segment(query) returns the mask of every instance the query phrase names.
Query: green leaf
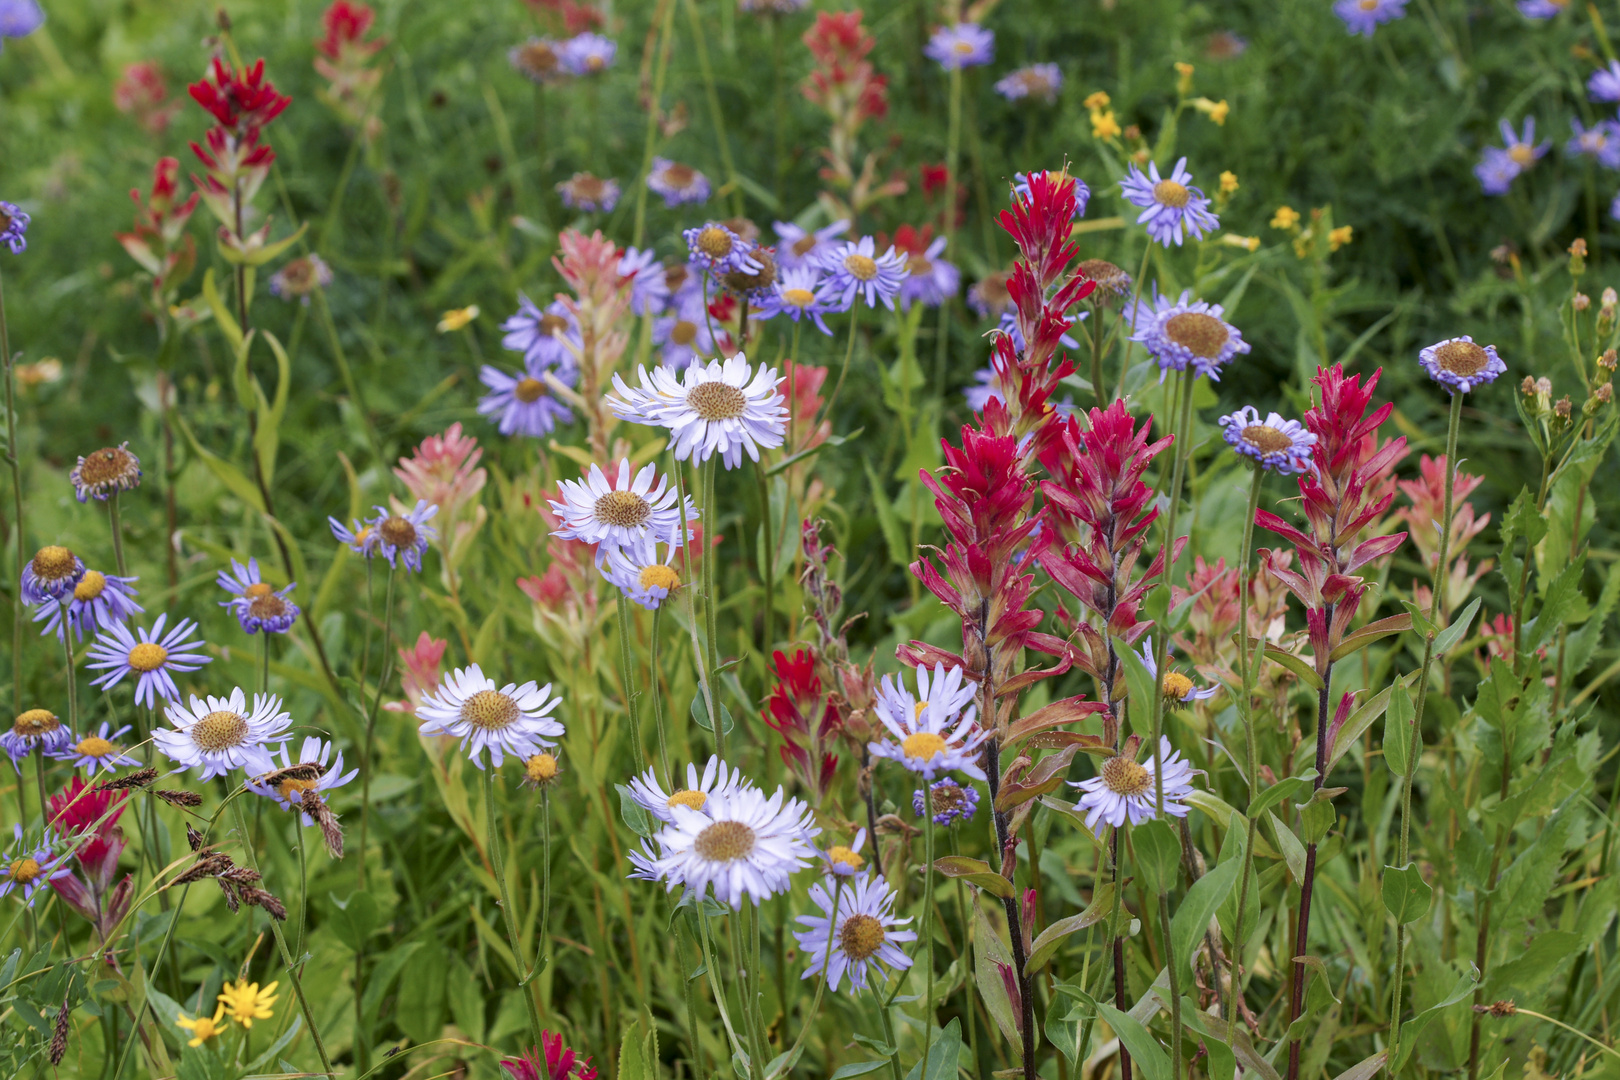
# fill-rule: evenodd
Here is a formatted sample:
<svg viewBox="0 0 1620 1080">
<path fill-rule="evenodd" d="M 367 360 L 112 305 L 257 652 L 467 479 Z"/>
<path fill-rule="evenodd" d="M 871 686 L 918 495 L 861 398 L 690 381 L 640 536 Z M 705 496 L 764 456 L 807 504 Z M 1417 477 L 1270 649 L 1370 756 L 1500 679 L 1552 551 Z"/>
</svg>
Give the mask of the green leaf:
<svg viewBox="0 0 1620 1080">
<path fill-rule="evenodd" d="M 1174 887 L 1181 855 L 1180 841 L 1172 827 L 1163 820 L 1155 819 L 1133 829 L 1131 837 L 1137 869 L 1149 891 L 1155 894 L 1166 894 Z"/>
<path fill-rule="evenodd" d="M 1528 656 L 1552 641 L 1558 630 L 1575 619 L 1577 612 L 1584 617 L 1586 602 L 1580 587 L 1585 568 L 1585 554 L 1583 553 L 1560 572 L 1546 585 L 1536 617 L 1528 622 L 1522 645 L 1524 654 Z"/>
<path fill-rule="evenodd" d="M 614 784 L 621 798 L 621 818 L 626 826 L 635 834 L 642 837 L 652 837 L 658 830 L 653 819 L 646 809 L 636 800 L 630 788 L 622 784 Z"/>
<path fill-rule="evenodd" d="M 1158 683 L 1147 669 L 1139 654 L 1121 639 L 1115 638 L 1114 643 L 1115 652 L 1125 669 L 1129 699 L 1133 702 L 1139 702 L 1142 715 L 1147 715 L 1152 706 L 1153 697 L 1158 691 Z M 1134 721 L 1138 714 L 1134 705 L 1131 715 Z"/>
<path fill-rule="evenodd" d="M 1450 993 L 1441 1001 L 1417 1014 L 1402 1026 L 1395 1062 L 1390 1074 L 1394 1077 L 1399 1074 L 1418 1044 L 1419 1038 L 1428 1025 L 1446 1009 L 1470 996 L 1478 982 L 1477 972 L 1469 964 L 1469 973 L 1462 975 Z"/>
<path fill-rule="evenodd" d="M 830 1075 L 829 1080 L 843 1080 L 872 1073 L 884 1068 L 888 1065 L 888 1061 L 884 1059 L 881 1060 L 852 1063 L 841 1066 Z"/>
<path fill-rule="evenodd" d="M 1195 967 L 1197 946 L 1208 930 L 1210 922 L 1233 888 L 1242 864 L 1239 859 L 1218 864 L 1192 885 L 1176 910 L 1171 923 L 1171 940 L 1175 955 L 1185 968 Z"/>
<path fill-rule="evenodd" d="M 1265 646 L 1264 656 L 1292 672 L 1314 690 L 1320 690 L 1324 683 L 1313 666 L 1306 660 L 1268 642 Z"/>
<path fill-rule="evenodd" d="M 1293 831 L 1279 821 L 1275 815 L 1268 811 L 1266 817 L 1271 822 L 1278 845 L 1283 854 L 1290 872 L 1296 882 L 1303 881 L 1306 857 L 1305 849 Z"/>
<path fill-rule="evenodd" d="M 1311 789 L 1317 774 L 1313 768 L 1298 776 L 1286 778 L 1271 785 L 1252 800 L 1247 811 L 1247 816 L 1253 818 L 1285 800 L 1291 800 L 1304 795 Z"/>
<path fill-rule="evenodd" d="M 1016 1017 L 1005 985 L 999 973 L 998 964 L 1011 965 L 1011 956 L 998 931 L 990 925 L 983 904 L 974 904 L 974 927 L 972 938 L 974 953 L 973 974 L 981 999 L 1001 1034 L 1011 1046 L 1020 1045 Z"/>
<path fill-rule="evenodd" d="M 293 1041 L 301 1031 L 303 1020 L 301 1015 L 294 1016 L 286 1031 L 269 1047 L 246 1066 L 246 1073 L 253 1073 L 265 1070 L 273 1060 L 279 1058 L 282 1053 Z"/>
<path fill-rule="evenodd" d="M 1338 661 L 1383 638 L 1410 630 L 1413 621 L 1410 615 L 1397 615 L 1375 621 L 1362 627 L 1344 638 L 1339 646 L 1332 650 L 1329 658 L 1333 661 Z"/>
<path fill-rule="evenodd" d="M 1145 1080 L 1171 1080 L 1169 1059 L 1164 1050 L 1150 1032 L 1138 1021 L 1110 1005 L 1100 1002 L 1097 1006 L 1099 1013 L 1129 1052 Z"/>
<path fill-rule="evenodd" d="M 910 546 L 901 523 L 888 496 L 871 464 L 868 456 L 863 462 L 869 485 L 869 490 L 882 534 L 885 540 L 890 561 L 895 567 L 906 567 L 911 561 Z"/>
<path fill-rule="evenodd" d="M 1025 967 L 1026 974 L 1032 974 L 1040 969 L 1069 935 L 1103 921 L 1112 912 L 1116 883 L 1109 882 L 1096 889 L 1091 902 L 1083 912 L 1056 921 L 1047 926 L 1035 939 Z"/>
<path fill-rule="evenodd" d="M 273 480 L 282 425 L 289 397 L 291 382 L 291 365 L 284 348 L 274 336 L 267 331 L 262 334 L 273 354 L 277 364 L 277 382 L 273 399 L 266 404 L 260 394 L 260 409 L 254 441 L 254 449 L 267 485 Z"/>
<path fill-rule="evenodd" d="M 357 891 L 344 900 L 331 893 L 327 894 L 335 909 L 330 915 L 331 923 L 341 942 L 353 951 L 359 952 L 379 924 L 380 912 L 377 902 L 370 893 Z"/>
<path fill-rule="evenodd" d="M 700 692 L 694 696 L 689 713 L 694 723 L 705 731 L 713 731 L 713 726 L 709 719 L 706 700 L 703 694 Z M 724 734 L 729 734 L 735 729 L 735 722 L 728 709 L 724 704 L 720 704 L 719 709 Z"/>
<path fill-rule="evenodd" d="M 1388 1048 L 1377 1052 L 1341 1073 L 1335 1080 L 1371 1080 L 1384 1066 L 1388 1058 Z"/>
<path fill-rule="evenodd" d="M 258 489 L 252 480 L 233 465 L 213 453 L 202 446 L 183 417 L 177 412 L 172 415 L 175 422 L 187 440 L 198 459 L 239 499 L 253 509 L 263 514 L 264 508 Z"/>
<path fill-rule="evenodd" d="M 1391 689 L 1381 743 L 1386 766 L 1396 777 L 1403 778 L 1411 774 L 1410 747 L 1415 710 L 1411 695 L 1404 685 L 1397 683 Z"/>
<path fill-rule="evenodd" d="M 1385 866 L 1381 886 L 1383 901 L 1386 908 L 1401 926 L 1420 920 L 1428 913 L 1432 900 L 1432 891 L 1415 863 L 1409 863 L 1403 867 Z"/>
<path fill-rule="evenodd" d="M 639 1016 L 625 1026 L 621 1041 L 618 1080 L 650 1080 L 651 1073 L 643 1051 L 643 1041 Z"/>
<path fill-rule="evenodd" d="M 1310 845 L 1320 844 L 1325 838 L 1336 820 L 1336 813 L 1331 801 L 1336 793 L 1343 793 L 1344 788 L 1318 789 L 1309 801 L 1299 807 L 1305 842 Z"/>
<path fill-rule="evenodd" d="M 1013 883 L 991 868 L 987 862 L 962 856 L 946 856 L 935 861 L 934 868 L 946 877 L 964 880 L 1002 899 L 1014 898 L 1016 893 Z"/>
<path fill-rule="evenodd" d="M 385 994 L 408 961 L 425 944 L 420 940 L 405 941 L 390 950 L 368 969 L 365 990 L 362 1001 L 362 1013 L 369 1019 L 374 1021 Z"/>
<path fill-rule="evenodd" d="M 1512 997 L 1523 999 L 1537 994 L 1566 958 L 1583 948 L 1585 944 L 1578 934 L 1563 930 L 1550 930 L 1537 935 L 1528 946 L 1517 951 L 1513 959 L 1491 971 L 1486 983 L 1486 1000 L 1495 1000 Z"/>
<path fill-rule="evenodd" d="M 945 1028 L 939 1032 L 930 1047 L 925 1071 L 921 1061 L 915 1064 L 908 1074 L 908 1080 L 954 1080 L 957 1074 L 961 1043 L 960 1018 L 953 1018 Z"/>
<path fill-rule="evenodd" d="M 1454 617 L 1452 622 L 1434 639 L 1434 655 L 1438 658 L 1443 657 L 1466 636 L 1469 628 L 1482 603 L 1482 597 L 1475 597 L 1463 611 Z"/>
<path fill-rule="evenodd" d="M 1535 841 L 1518 856 L 1502 874 L 1495 891 L 1496 907 L 1496 926 L 1503 935 L 1541 910 L 1548 902 L 1554 881 L 1562 865 L 1565 852 L 1570 845 L 1577 814 L 1575 804 L 1580 797 L 1576 795 L 1560 807 L 1537 834 Z"/>
<path fill-rule="evenodd" d="M 213 269 L 209 268 L 205 273 L 202 285 L 202 295 L 231 347 L 233 354 L 241 353 L 244 343 L 244 337 L 240 326 L 219 293 Z"/>
</svg>

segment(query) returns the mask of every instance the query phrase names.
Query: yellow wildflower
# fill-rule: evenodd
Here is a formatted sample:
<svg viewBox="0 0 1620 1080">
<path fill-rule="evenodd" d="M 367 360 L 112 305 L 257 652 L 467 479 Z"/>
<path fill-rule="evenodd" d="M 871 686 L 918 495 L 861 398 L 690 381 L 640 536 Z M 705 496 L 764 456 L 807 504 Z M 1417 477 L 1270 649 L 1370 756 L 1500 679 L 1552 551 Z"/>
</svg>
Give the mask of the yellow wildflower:
<svg viewBox="0 0 1620 1080">
<path fill-rule="evenodd" d="M 1177 88 L 1178 94 L 1185 95 L 1191 90 L 1192 78 L 1195 69 L 1192 64 L 1184 62 L 1175 62 L 1174 67 L 1178 74 Z"/>
<path fill-rule="evenodd" d="M 225 1010 L 223 1004 L 217 1008 L 212 1018 L 200 1014 L 196 1019 L 187 1018 L 183 1013 L 177 1014 L 177 1025 L 192 1032 L 193 1036 L 188 1042 L 188 1046 L 195 1048 L 200 1047 L 203 1043 L 220 1035 L 228 1026 L 228 1022 L 222 1022 Z"/>
<path fill-rule="evenodd" d="M 1219 126 L 1223 126 L 1230 110 L 1227 100 L 1223 99 L 1216 103 L 1208 110 L 1208 114 L 1212 122 Z"/>
<path fill-rule="evenodd" d="M 1278 208 L 1270 222 L 1270 226 L 1275 229 L 1288 230 L 1297 227 L 1301 219 L 1300 214 L 1289 206 L 1283 205 Z"/>
<path fill-rule="evenodd" d="M 1330 230 L 1328 237 L 1330 245 L 1330 251 L 1335 251 L 1352 241 L 1353 226 L 1345 225 Z"/>
<path fill-rule="evenodd" d="M 464 328 L 476 319 L 481 312 L 477 305 L 471 305 L 464 308 L 447 311 L 437 325 L 438 332 L 443 333 L 456 331 Z"/>
<path fill-rule="evenodd" d="M 1230 233 L 1226 233 L 1221 236 L 1222 242 L 1227 245 L 1242 248 L 1251 252 L 1257 251 L 1261 243 L 1259 237 L 1251 237 Z"/>
<path fill-rule="evenodd" d="M 1108 94 L 1102 91 L 1096 91 L 1089 95 L 1083 102 L 1084 107 L 1094 113 L 1104 109 L 1109 105 L 1111 100 Z"/>
<path fill-rule="evenodd" d="M 272 1007 L 279 998 L 275 993 L 279 983 L 274 981 L 261 990 L 258 984 L 244 981 L 233 983 L 225 983 L 218 997 L 222 1009 L 227 1009 L 233 1019 L 241 1023 L 244 1028 L 251 1029 L 254 1019 L 271 1019 Z"/>
<path fill-rule="evenodd" d="M 1091 113 L 1090 117 L 1093 133 L 1093 137 L 1100 140 L 1116 138 L 1121 134 L 1121 129 L 1112 110 L 1098 110 Z"/>
<path fill-rule="evenodd" d="M 1235 174 L 1229 171 L 1223 171 L 1219 176 L 1218 181 L 1219 185 L 1218 189 L 1220 193 L 1228 195 L 1236 192 L 1239 188 L 1239 183 Z"/>
</svg>

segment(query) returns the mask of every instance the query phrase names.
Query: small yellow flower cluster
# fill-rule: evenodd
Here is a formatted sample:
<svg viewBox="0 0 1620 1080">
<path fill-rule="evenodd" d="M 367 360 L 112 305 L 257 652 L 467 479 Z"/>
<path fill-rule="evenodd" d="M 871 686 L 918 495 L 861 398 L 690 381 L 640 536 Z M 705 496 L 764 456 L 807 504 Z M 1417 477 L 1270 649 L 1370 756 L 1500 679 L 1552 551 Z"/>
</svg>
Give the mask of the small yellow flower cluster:
<svg viewBox="0 0 1620 1080">
<path fill-rule="evenodd" d="M 1121 129 L 1112 110 L 1108 108 L 1110 101 L 1109 95 L 1102 91 L 1095 91 L 1084 100 L 1084 105 L 1088 109 L 1094 138 L 1100 140 L 1109 140 L 1117 138 L 1121 133 Z"/>
<path fill-rule="evenodd" d="M 176 1024 L 193 1034 L 187 1045 L 195 1048 L 223 1034 L 234 1020 L 250 1031 L 254 1021 L 273 1018 L 272 1008 L 279 998 L 275 991 L 280 983 L 274 981 L 261 989 L 259 984 L 244 981 L 225 983 L 217 999 L 219 1003 L 212 1017 L 200 1014 L 195 1018 L 188 1018 L 182 1013 L 177 1016 Z"/>
<path fill-rule="evenodd" d="M 1223 126 L 1230 112 L 1230 107 L 1225 98 L 1218 102 L 1205 97 L 1200 97 L 1192 100 L 1191 104 L 1196 110 L 1205 114 L 1218 126 Z"/>
<path fill-rule="evenodd" d="M 1297 257 L 1302 259 L 1315 258 L 1337 251 L 1353 241 L 1353 227 L 1348 225 L 1334 227 L 1331 206 L 1314 208 L 1310 212 L 1310 224 L 1301 229 L 1302 215 L 1287 204 L 1278 207 L 1269 223 L 1271 228 L 1293 233 L 1292 244 Z M 1320 250 L 1325 243 L 1325 250 Z"/>
<path fill-rule="evenodd" d="M 463 308 L 446 311 L 436 327 L 437 331 L 442 334 L 463 329 L 475 320 L 480 315 L 480 309 L 476 304 Z"/>
</svg>

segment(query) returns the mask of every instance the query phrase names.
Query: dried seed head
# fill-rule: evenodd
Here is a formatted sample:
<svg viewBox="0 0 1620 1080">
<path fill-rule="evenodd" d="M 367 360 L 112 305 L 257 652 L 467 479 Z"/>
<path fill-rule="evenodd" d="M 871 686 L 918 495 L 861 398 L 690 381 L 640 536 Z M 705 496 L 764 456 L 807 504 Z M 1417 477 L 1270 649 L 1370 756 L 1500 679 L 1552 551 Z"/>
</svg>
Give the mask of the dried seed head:
<svg viewBox="0 0 1620 1080">
<path fill-rule="evenodd" d="M 71 1010 L 69 1004 L 69 1000 L 65 997 L 62 1005 L 56 1017 L 53 1035 L 49 1045 L 49 1059 L 52 1066 L 59 1066 L 65 1055 L 70 1025 Z"/>
<path fill-rule="evenodd" d="M 203 798 L 198 793 L 180 790 L 154 790 L 153 794 L 171 806 L 193 808 L 200 806 Z"/>
<path fill-rule="evenodd" d="M 105 792 L 145 788 L 155 781 L 158 773 L 156 768 L 146 767 L 112 780 L 103 781 L 95 785 L 95 790 Z"/>
<path fill-rule="evenodd" d="M 187 840 L 191 851 L 195 853 L 201 850 L 204 838 L 203 834 L 198 831 L 187 822 L 186 827 Z"/>
</svg>

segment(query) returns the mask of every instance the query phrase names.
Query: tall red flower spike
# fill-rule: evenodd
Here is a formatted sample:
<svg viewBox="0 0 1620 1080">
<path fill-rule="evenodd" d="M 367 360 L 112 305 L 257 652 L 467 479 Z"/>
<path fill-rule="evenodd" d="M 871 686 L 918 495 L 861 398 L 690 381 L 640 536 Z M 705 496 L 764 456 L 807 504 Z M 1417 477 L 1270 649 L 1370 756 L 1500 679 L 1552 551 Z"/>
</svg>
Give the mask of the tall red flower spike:
<svg viewBox="0 0 1620 1080">
<path fill-rule="evenodd" d="M 773 673 L 777 681 L 762 715 L 765 722 L 782 737 L 783 743 L 779 750 L 782 760 L 795 774 L 807 790 L 815 793 L 818 799 L 826 795 L 834 776 L 838 760 L 827 748 L 838 736 L 840 725 L 838 713 L 818 674 L 816 656 L 804 649 L 797 649 L 791 657 L 778 650 L 773 654 Z"/>
</svg>

